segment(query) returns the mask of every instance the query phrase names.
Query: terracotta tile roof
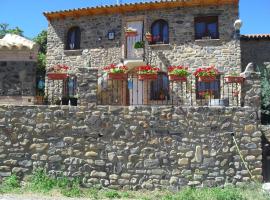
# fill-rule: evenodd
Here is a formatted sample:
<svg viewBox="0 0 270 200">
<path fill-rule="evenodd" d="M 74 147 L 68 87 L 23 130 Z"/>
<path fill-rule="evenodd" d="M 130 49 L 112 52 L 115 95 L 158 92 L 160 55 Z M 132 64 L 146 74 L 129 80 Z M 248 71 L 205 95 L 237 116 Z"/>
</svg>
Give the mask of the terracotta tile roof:
<svg viewBox="0 0 270 200">
<path fill-rule="evenodd" d="M 134 3 L 128 3 L 116 5 L 107 5 L 94 7 L 90 7 L 64 10 L 51 12 L 46 12 L 42 13 L 47 17 L 48 20 L 55 19 L 59 19 L 67 17 L 76 17 L 92 15 L 107 14 L 118 13 L 122 13 L 135 11 L 142 10 L 152 10 L 164 8 L 182 7 L 199 6 L 219 5 L 230 4 L 234 4 L 238 5 L 239 1 L 240 0 L 183 0 L 161 0 L 159 1 L 140 2 Z"/>
<path fill-rule="evenodd" d="M 251 40 L 266 39 L 270 39 L 270 34 L 243 34 L 245 35 L 241 35 L 241 39 L 246 40 Z"/>
</svg>

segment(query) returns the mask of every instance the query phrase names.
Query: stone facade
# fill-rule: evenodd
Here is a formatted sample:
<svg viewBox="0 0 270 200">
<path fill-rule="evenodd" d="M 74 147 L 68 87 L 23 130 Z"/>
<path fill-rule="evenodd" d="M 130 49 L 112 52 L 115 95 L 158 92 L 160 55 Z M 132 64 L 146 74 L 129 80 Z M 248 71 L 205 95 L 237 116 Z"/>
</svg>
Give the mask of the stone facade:
<svg viewBox="0 0 270 200">
<path fill-rule="evenodd" d="M 151 64 L 155 66 L 160 67 L 163 71 L 167 71 L 167 67 L 171 65 L 179 65 L 181 64 L 189 66 L 193 70 L 199 67 L 214 65 L 221 70 L 226 72 L 232 69 L 240 73 L 241 59 L 240 41 L 234 38 L 234 29 L 233 25 L 239 15 L 238 10 L 238 6 L 232 5 L 221 5 L 223 6 L 195 7 L 183 7 L 158 10 L 139 11 L 121 14 L 117 14 L 90 16 L 76 18 L 68 17 L 49 21 L 48 36 L 48 42 L 47 65 L 49 67 L 58 64 L 65 64 L 73 68 L 75 74 L 79 73 L 79 68 L 85 68 L 89 67 L 98 68 L 108 65 L 112 63 L 118 64 L 122 58 L 125 59 L 125 50 L 126 42 L 124 34 L 124 29 L 128 21 L 137 20 L 139 19 L 144 21 L 144 33 L 150 31 L 152 23 L 158 19 L 163 19 L 167 21 L 169 25 L 169 45 L 155 45 L 147 46 L 146 49 L 151 49 L 152 53 Z M 194 16 L 219 15 L 219 31 L 220 39 L 214 40 L 195 40 L 194 21 Z M 79 26 L 81 29 L 81 50 L 65 50 L 66 39 L 68 30 L 74 26 Z M 107 36 L 109 31 L 115 31 L 115 40 L 108 40 Z M 83 95 L 86 91 L 78 87 L 79 92 L 79 96 Z M 49 91 L 55 90 L 55 87 L 50 86 Z"/>
<path fill-rule="evenodd" d="M 35 82 L 36 66 L 37 68 L 36 62 L 24 61 L 0 61 L 0 95 L 3 96 L 34 96 L 35 94 Z"/>
<path fill-rule="evenodd" d="M 239 146 L 254 177 L 261 180 L 262 167 L 261 133 L 258 127 L 257 111 L 250 107 L 242 108 L 225 108 L 219 107 L 215 108 L 201 107 L 197 108 L 191 107 L 187 108 L 179 107 L 125 107 L 93 106 L 89 108 L 85 107 L 53 106 L 49 107 L 45 106 L 34 107 L 2 106 L 0 110 L 1 143 L 0 152 L 0 177 L 8 176 L 12 173 L 29 175 L 36 167 L 45 167 L 51 175 L 59 175 L 63 172 L 66 176 L 83 178 L 83 183 L 87 186 L 100 185 L 111 188 L 138 189 L 142 188 L 151 190 L 157 188 L 178 189 L 186 185 L 195 186 L 206 186 L 223 185 L 229 183 L 237 184 L 252 180 L 242 162 L 234 144 L 231 134 L 234 133 Z"/>
<path fill-rule="evenodd" d="M 242 67 L 244 68 L 246 67 L 248 63 L 253 62 L 255 66 L 258 66 L 263 68 L 265 62 L 270 62 L 270 57 L 269 53 L 270 49 L 270 38 L 268 39 L 242 39 L 241 42 L 241 51 Z"/>
</svg>

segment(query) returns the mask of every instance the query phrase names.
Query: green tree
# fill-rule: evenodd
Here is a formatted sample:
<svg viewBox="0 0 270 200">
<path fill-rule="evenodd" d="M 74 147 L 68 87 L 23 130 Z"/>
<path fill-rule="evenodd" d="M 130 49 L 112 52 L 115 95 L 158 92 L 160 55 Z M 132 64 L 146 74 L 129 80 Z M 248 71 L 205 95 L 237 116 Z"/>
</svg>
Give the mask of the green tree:
<svg viewBox="0 0 270 200">
<path fill-rule="evenodd" d="M 38 63 L 37 74 L 40 76 L 44 76 L 46 71 L 46 62 L 47 44 L 47 32 L 48 31 L 44 30 L 42 32 L 37 35 L 38 36 L 34 38 L 34 41 L 38 44 L 40 48 L 39 47 L 38 59 Z"/>
<path fill-rule="evenodd" d="M 23 31 L 18 27 L 13 28 L 9 28 L 9 24 L 3 23 L 1 23 L 0 26 L 0 38 L 2 38 L 8 33 L 16 34 L 22 36 L 23 36 Z"/>
<path fill-rule="evenodd" d="M 261 81 L 262 97 L 262 123 L 265 124 L 269 124 L 270 122 L 270 65 L 268 66 L 257 66 L 257 67 L 261 73 Z"/>
</svg>

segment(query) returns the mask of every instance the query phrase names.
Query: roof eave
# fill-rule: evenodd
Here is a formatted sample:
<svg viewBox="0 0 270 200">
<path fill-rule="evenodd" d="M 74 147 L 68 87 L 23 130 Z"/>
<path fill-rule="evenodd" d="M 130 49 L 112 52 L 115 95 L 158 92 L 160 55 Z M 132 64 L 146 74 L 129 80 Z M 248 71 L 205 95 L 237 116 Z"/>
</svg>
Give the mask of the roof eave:
<svg viewBox="0 0 270 200">
<path fill-rule="evenodd" d="M 74 17 L 78 18 L 78 17 L 95 15 L 110 14 L 124 13 L 128 12 L 132 12 L 140 10 L 154 10 L 166 8 L 183 7 L 203 6 L 218 5 L 222 5 L 231 4 L 238 5 L 240 0 L 195 0 L 185 1 L 167 0 L 167 1 L 139 3 L 125 4 L 94 7 L 90 7 L 70 10 L 66 10 L 53 12 L 45 12 L 43 13 L 44 15 L 49 21 L 55 19 L 64 19 L 67 17 Z"/>
</svg>

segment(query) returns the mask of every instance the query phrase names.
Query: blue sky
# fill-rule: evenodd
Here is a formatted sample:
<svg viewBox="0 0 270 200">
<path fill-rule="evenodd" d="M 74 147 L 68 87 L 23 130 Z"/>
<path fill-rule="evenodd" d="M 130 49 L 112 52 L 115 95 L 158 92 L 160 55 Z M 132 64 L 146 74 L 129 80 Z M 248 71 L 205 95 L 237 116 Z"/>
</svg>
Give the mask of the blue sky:
<svg viewBox="0 0 270 200">
<path fill-rule="evenodd" d="M 8 23 L 12 27 L 17 26 L 24 30 L 25 35 L 31 38 L 35 36 L 42 30 L 47 28 L 47 22 L 45 18 L 42 13 L 45 11 L 52 11 L 66 9 L 100 5 L 109 4 L 113 4 L 117 2 L 117 0 L 1 0 L 0 23 Z M 242 29 L 242 33 L 270 33 L 270 0 L 259 0 L 255 1 L 247 0 L 240 0 L 240 16 L 244 23 L 244 25 Z M 130 2 L 136 2 L 136 0 L 123 0 L 121 1 L 126 3 Z"/>
</svg>

